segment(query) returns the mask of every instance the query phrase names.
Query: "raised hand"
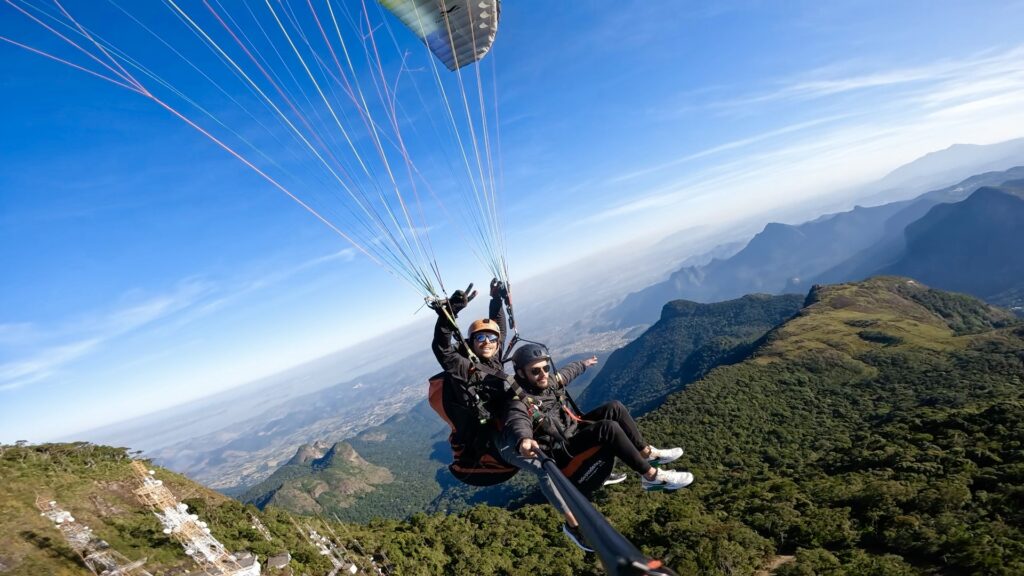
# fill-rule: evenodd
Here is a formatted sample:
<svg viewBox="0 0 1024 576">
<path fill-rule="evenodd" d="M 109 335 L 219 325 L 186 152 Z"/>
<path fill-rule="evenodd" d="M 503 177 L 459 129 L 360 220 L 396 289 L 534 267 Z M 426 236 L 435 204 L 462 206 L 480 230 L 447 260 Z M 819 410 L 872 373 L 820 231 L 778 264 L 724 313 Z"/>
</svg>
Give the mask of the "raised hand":
<svg viewBox="0 0 1024 576">
<path fill-rule="evenodd" d="M 465 290 L 456 290 L 448 300 L 449 305 L 453 314 L 457 314 L 468 306 L 468 303 L 476 297 L 477 291 L 473 290 L 473 285 L 471 282 Z"/>
<path fill-rule="evenodd" d="M 490 295 L 492 299 L 497 298 L 506 298 L 508 295 L 507 286 L 496 278 L 493 278 L 490 284 Z"/>
</svg>

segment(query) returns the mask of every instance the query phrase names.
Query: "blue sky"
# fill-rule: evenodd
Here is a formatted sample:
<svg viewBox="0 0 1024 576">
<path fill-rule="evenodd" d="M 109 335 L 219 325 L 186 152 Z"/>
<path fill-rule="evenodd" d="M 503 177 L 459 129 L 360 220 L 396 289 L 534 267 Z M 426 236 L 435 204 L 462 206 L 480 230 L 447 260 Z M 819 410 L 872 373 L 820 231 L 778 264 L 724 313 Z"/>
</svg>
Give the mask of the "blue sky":
<svg viewBox="0 0 1024 576">
<path fill-rule="evenodd" d="M 624 242 L 703 224 L 719 225 L 866 183 L 923 154 L 959 142 L 985 144 L 1024 135 L 1024 2 L 718 2 L 641 2 L 505 2 L 496 46 L 482 70 L 497 77 L 501 152 L 501 197 L 512 279 L 523 279 Z M 0 43 L 0 313 L 0 441 L 55 438 L 233 387 L 409 323 L 422 301 L 417 292 L 369 260 L 279 191 L 172 115 L 145 98 L 6 43 Z M 109 4 L 79 1 L 64 4 L 86 26 L 150 66 L 248 137 L 261 138 L 254 124 L 178 61 L 162 59 L 161 48 L 139 30 L 103 28 Z M 443 140 L 434 136 L 429 119 L 438 120 L 437 94 L 424 92 L 427 102 L 412 110 L 402 131 L 443 204 L 455 213 L 459 197 L 442 167 Z M 449 288 L 471 281 L 485 283 L 490 273 L 465 248 L 455 223 L 428 197 L 420 224 L 427 226 Z M 42 50 L 74 55 L 6 4 L 0 6 L 0 35 Z M 196 41 L 159 2 L 131 3 L 140 19 L 160 23 L 164 39 L 184 51 L 196 50 Z M 413 55 L 400 95 L 411 97 L 410 86 L 432 86 L 418 41 L 391 19 L 399 46 Z M 295 170 L 309 166 L 283 144 L 262 140 L 267 155 Z M 401 54 L 391 45 L 381 64 L 396 67 Z M 331 199 L 313 183 L 309 197 L 324 204 Z"/>
</svg>

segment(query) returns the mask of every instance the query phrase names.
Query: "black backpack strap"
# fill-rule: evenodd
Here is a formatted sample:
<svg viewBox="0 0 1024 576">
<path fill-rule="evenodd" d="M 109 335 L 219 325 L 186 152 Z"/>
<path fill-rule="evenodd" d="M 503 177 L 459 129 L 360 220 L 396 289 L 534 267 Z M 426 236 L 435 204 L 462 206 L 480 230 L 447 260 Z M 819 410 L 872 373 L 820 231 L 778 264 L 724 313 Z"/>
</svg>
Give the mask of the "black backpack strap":
<svg viewBox="0 0 1024 576">
<path fill-rule="evenodd" d="M 472 373 L 470 380 L 464 384 L 464 388 L 471 397 L 477 412 L 477 416 L 480 424 L 485 424 L 493 418 L 490 412 L 486 407 L 485 403 L 478 390 L 478 384 L 472 381 Z"/>
</svg>

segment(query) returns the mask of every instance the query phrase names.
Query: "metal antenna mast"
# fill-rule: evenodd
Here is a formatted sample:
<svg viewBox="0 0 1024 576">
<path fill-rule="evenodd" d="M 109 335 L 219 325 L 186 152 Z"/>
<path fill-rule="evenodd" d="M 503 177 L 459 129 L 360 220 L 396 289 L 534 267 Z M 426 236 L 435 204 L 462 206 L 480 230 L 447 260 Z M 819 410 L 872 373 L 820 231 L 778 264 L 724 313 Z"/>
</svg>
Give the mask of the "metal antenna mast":
<svg viewBox="0 0 1024 576">
<path fill-rule="evenodd" d="M 41 515 L 51 520 L 60 531 L 69 545 L 79 556 L 88 569 L 94 574 L 105 576 L 153 576 L 144 569 L 145 558 L 132 562 L 115 550 L 106 542 L 94 535 L 89 527 L 77 522 L 71 514 L 63 509 L 54 501 L 38 496 L 36 500 L 36 506 L 41 511 Z"/>
</svg>

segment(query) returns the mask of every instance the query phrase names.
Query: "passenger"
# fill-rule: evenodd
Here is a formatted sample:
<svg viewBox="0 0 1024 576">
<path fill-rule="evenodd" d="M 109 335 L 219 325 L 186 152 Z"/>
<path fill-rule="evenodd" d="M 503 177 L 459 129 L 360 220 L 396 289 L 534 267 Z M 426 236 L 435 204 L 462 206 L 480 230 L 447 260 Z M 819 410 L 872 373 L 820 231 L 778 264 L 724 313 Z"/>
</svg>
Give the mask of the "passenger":
<svg viewBox="0 0 1024 576">
<path fill-rule="evenodd" d="M 566 390 L 568 384 L 597 362 L 597 356 L 568 364 L 552 375 L 552 363 L 546 347 L 536 344 L 525 344 L 512 354 L 516 381 L 522 389 L 518 399 L 508 398 L 502 413 L 504 425 L 500 454 L 504 461 L 537 474 L 542 491 L 551 503 L 565 513 L 565 508 L 538 459 L 541 451 L 553 459 L 561 470 L 587 495 L 601 485 L 602 478 L 585 477 L 599 466 L 590 462 L 606 458 L 605 478 L 616 456 L 641 476 L 643 490 L 673 491 L 691 484 L 694 478 L 690 472 L 661 469 L 654 466 L 670 463 L 682 456 L 682 448 L 658 449 L 645 442 L 635 422 L 621 402 L 611 401 L 583 415 L 577 414 Z M 570 513 L 562 529 L 578 547 L 589 550 L 583 543 L 578 527 Z"/>
</svg>

